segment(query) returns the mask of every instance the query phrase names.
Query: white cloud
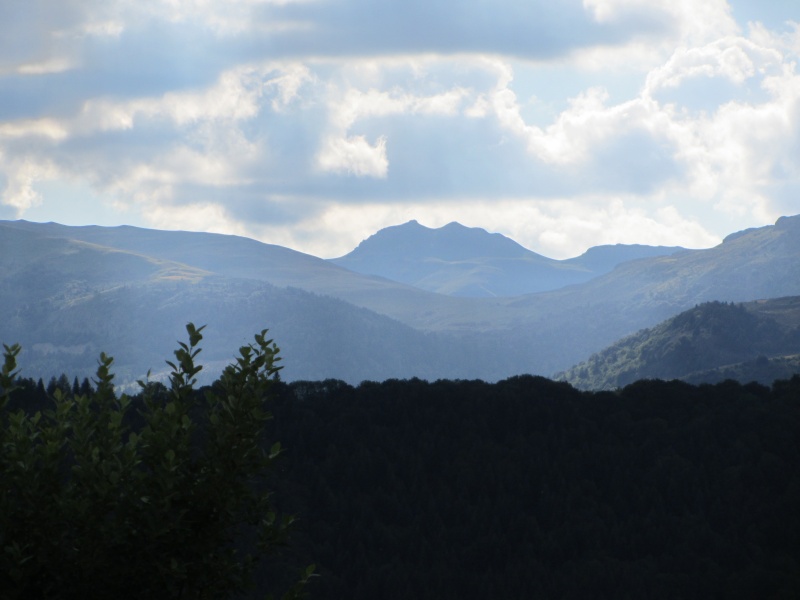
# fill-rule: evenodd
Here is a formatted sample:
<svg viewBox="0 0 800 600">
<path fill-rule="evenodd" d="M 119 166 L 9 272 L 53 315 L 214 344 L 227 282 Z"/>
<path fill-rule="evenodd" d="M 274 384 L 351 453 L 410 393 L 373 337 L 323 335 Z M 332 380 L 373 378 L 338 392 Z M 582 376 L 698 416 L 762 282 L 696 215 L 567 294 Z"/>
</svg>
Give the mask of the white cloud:
<svg viewBox="0 0 800 600">
<path fill-rule="evenodd" d="M 637 139 L 647 140 L 666 151 L 664 169 L 682 168 L 688 176 L 681 185 L 671 174 L 667 183 L 670 194 L 680 195 L 682 189 L 686 211 L 692 200 L 709 202 L 725 214 L 754 217 L 761 221 L 774 220 L 777 213 L 767 195 L 777 176 L 799 180 L 797 153 L 799 130 L 797 84 L 794 63 L 777 49 L 743 38 L 724 38 L 697 48 L 679 48 L 664 65 L 651 71 L 638 97 L 614 104 L 602 87 L 590 88 L 569 101 L 569 105 L 546 127 L 529 126 L 523 118 L 520 104 L 511 88 L 512 74 L 503 74 L 489 98 L 482 98 L 473 109 L 476 116 L 495 115 L 501 127 L 526 142 L 531 156 L 557 167 L 569 167 L 574 174 L 585 177 L 602 154 L 607 144 L 635 133 Z M 656 93 L 661 89 L 674 87 L 691 78 L 708 79 L 722 77 L 740 86 L 744 100 L 734 99 L 718 106 L 712 114 L 689 112 L 674 103 L 660 104 Z M 597 163 L 616 172 L 616 181 L 623 181 L 626 170 L 637 166 L 636 147 L 630 146 L 630 156 L 620 155 L 613 164 Z M 768 92 L 765 98 L 752 96 L 761 92 Z"/>
<path fill-rule="evenodd" d="M 78 65 L 74 60 L 66 57 L 53 57 L 40 62 L 28 63 L 19 65 L 16 70 L 18 74 L 27 75 L 41 75 L 64 72 L 74 68 Z"/>
<path fill-rule="evenodd" d="M 348 137 L 331 137 L 323 141 L 322 147 L 317 158 L 317 163 L 320 169 L 337 173 L 353 174 L 359 177 L 367 176 L 372 177 L 385 178 L 388 170 L 388 160 L 386 154 L 386 137 L 380 137 L 373 146 L 362 136 L 352 136 Z"/>
<path fill-rule="evenodd" d="M 460 112 L 464 99 L 470 94 L 467 90 L 457 87 L 438 93 L 427 95 L 414 93 L 399 87 L 383 90 L 373 87 L 363 90 L 353 86 L 349 79 L 344 84 L 344 90 L 334 84 L 328 87 L 329 107 L 328 125 L 330 133 L 322 138 L 316 162 L 318 168 L 324 171 L 382 178 L 387 176 L 389 164 L 386 152 L 387 135 L 380 135 L 372 145 L 364 135 L 350 135 L 350 129 L 360 121 L 377 118 L 436 115 L 454 117 Z M 375 61 L 369 61 L 356 68 L 357 78 L 371 82 L 382 79 L 381 65 Z M 405 65 L 391 60 L 388 66 L 391 70 L 401 69 L 414 75 L 425 69 L 425 61 L 408 60 Z"/>
<path fill-rule="evenodd" d="M 627 198 L 582 197 L 571 199 L 546 200 L 535 199 L 502 201 L 485 226 L 505 234 L 531 249 L 548 257 L 561 259 L 576 256 L 591 246 L 620 243 L 658 245 L 678 245 L 697 248 L 714 246 L 721 239 L 690 219 L 682 216 L 674 206 L 665 205 L 650 211 L 646 207 L 647 203 L 638 198 Z M 472 222 L 478 224 L 488 220 L 484 217 Z"/>
<path fill-rule="evenodd" d="M 163 203 L 153 202 L 146 207 L 145 219 L 149 226 L 158 229 L 175 230 L 206 231 L 214 233 L 222 233 L 235 235 L 252 236 L 252 232 L 243 224 L 230 217 L 224 207 L 218 204 L 210 203 L 199 203 L 177 206 Z"/>
<path fill-rule="evenodd" d="M 664 243 L 707 245 L 723 228 L 768 222 L 790 203 L 791 190 L 800 188 L 800 86 L 795 66 L 800 50 L 800 27 L 774 31 L 752 22 L 745 33 L 723 0 L 586 0 L 582 3 L 499 2 L 488 12 L 480 2 L 459 3 L 456 19 L 448 4 L 386 3 L 379 15 L 366 11 L 368 0 L 332 2 L 128 0 L 102 3 L 65 3 L 51 14 L 17 24 L 33 40 L 23 45 L 0 40 L 0 176 L 6 182 L 2 202 L 20 212 L 50 198 L 37 196 L 37 181 L 65 178 L 158 223 L 186 218 L 185 228 L 225 227 L 321 248 L 333 243 L 310 241 L 332 222 L 348 239 L 412 217 L 433 225 L 459 219 L 509 234 L 558 254 L 640 231 Z M 547 115 L 532 118 L 528 98 L 549 96 Z M 14 28 L 0 19 L 0 39 Z"/>
<path fill-rule="evenodd" d="M 725 0 L 710 0 L 699 2 L 692 0 L 584 0 L 583 4 L 599 23 L 622 24 L 639 20 L 660 22 L 663 26 L 662 35 L 654 36 L 649 30 L 638 33 L 635 27 L 630 26 L 634 34 L 623 43 L 590 45 L 586 47 L 577 47 L 571 52 L 570 61 L 588 71 L 610 72 L 645 73 L 661 65 L 679 47 L 691 48 L 704 45 L 724 37 L 736 36 L 740 31 L 740 27 L 732 17 L 730 8 Z"/>
<path fill-rule="evenodd" d="M 457 113 L 461 102 L 466 93 L 464 89 L 455 89 L 439 94 L 428 96 L 420 96 L 396 90 L 388 92 L 371 89 L 366 92 L 350 88 L 335 112 L 333 120 L 338 126 L 349 127 L 359 118 L 382 117 L 390 115 L 409 114 L 427 115 L 438 114 L 451 116 Z"/>
<path fill-rule="evenodd" d="M 649 98 L 641 97 L 615 105 L 608 105 L 608 92 L 602 87 L 590 88 L 569 101 L 569 107 L 560 113 L 552 124 L 543 128 L 527 124 L 522 117 L 520 107 L 515 94 L 507 87 L 500 87 L 494 91 L 491 103 L 492 109 L 502 127 L 525 141 L 529 151 L 536 159 L 555 165 L 567 165 L 589 161 L 599 148 L 609 139 L 622 137 L 633 132 L 641 132 L 656 139 L 664 137 L 668 116 Z M 626 165 L 620 164 L 618 168 L 624 169 Z"/>
<path fill-rule="evenodd" d="M 83 31 L 86 35 L 102 37 L 118 37 L 125 31 L 125 26 L 123 22 L 118 20 L 107 20 L 105 21 L 91 21 L 83 25 Z"/>
<path fill-rule="evenodd" d="M 24 215 L 25 211 L 40 204 L 43 200 L 35 187 L 35 182 L 54 178 L 59 174 L 57 169 L 53 164 L 35 162 L 27 159 L 18 160 L 13 158 L 8 161 L 7 182 L 5 187 L 0 194 L 2 203 L 15 209 L 18 217 Z M 4 156 L 0 153 L 0 164 L 4 164 Z"/>
<path fill-rule="evenodd" d="M 316 84 L 316 80 L 309 67 L 300 63 L 285 63 L 278 65 L 271 65 L 266 69 L 262 70 L 262 73 L 275 72 L 276 74 L 269 78 L 264 77 L 263 90 L 267 91 L 271 89 L 275 90 L 275 96 L 271 102 L 271 106 L 274 111 L 279 112 L 287 110 L 294 101 L 301 99 L 301 90 L 303 86 Z"/>
<path fill-rule="evenodd" d="M 44 138 L 56 141 L 60 141 L 66 139 L 69 134 L 68 129 L 59 120 L 50 118 L 43 118 L 41 119 L 26 119 L 0 123 L 0 140 L 7 139 Z"/>
<path fill-rule="evenodd" d="M 678 152 L 678 157 L 686 165 L 688 174 L 687 190 L 689 197 L 712 200 L 722 212 L 743 215 L 752 214 L 762 220 L 772 220 L 776 215 L 768 194 L 771 187 L 779 180 L 800 181 L 800 169 L 797 160 L 798 135 L 800 130 L 800 78 L 795 72 L 794 64 L 783 64 L 778 73 L 765 77 L 760 85 L 768 94 L 767 100 L 759 103 L 732 101 L 720 106 L 713 115 L 676 115 L 672 129 Z"/>
<path fill-rule="evenodd" d="M 243 124 L 254 119 L 261 111 L 282 112 L 289 110 L 309 77 L 306 67 L 291 64 L 266 63 L 259 65 L 246 65 L 223 72 L 215 83 L 206 89 L 168 93 L 161 96 L 121 100 L 104 97 L 87 100 L 77 114 L 54 118 L 0 121 L 0 151 L 7 145 L 6 156 L 18 156 L 14 161 L 0 159 L 0 173 L 5 172 L 9 182 L 2 202 L 23 211 L 39 201 L 35 188 L 35 182 L 51 175 L 51 170 L 33 167 L 42 164 L 60 164 L 61 172 L 91 182 L 105 194 L 127 206 L 150 206 L 156 201 L 165 203 L 182 202 L 177 192 L 180 186 L 219 188 L 250 183 L 253 172 L 268 151 L 265 140 L 259 135 L 251 137 L 244 131 Z M 129 135 L 133 144 L 147 144 L 144 130 L 160 133 L 159 142 L 151 147 L 146 158 L 137 158 L 135 152 L 98 152 L 108 135 Z M 20 161 L 29 166 L 20 170 Z"/>
<path fill-rule="evenodd" d="M 81 113 L 73 122 L 75 132 L 84 135 L 100 131 L 133 129 L 135 119 L 167 119 L 179 127 L 210 120 L 236 121 L 254 117 L 260 109 L 260 98 L 262 86 L 269 85 L 268 76 L 270 69 L 259 69 L 246 66 L 223 72 L 214 86 L 206 90 L 185 92 L 169 92 L 158 98 L 144 98 L 121 102 L 105 98 L 88 100 L 83 106 Z"/>
<path fill-rule="evenodd" d="M 656 68 L 648 74 L 645 85 L 645 94 L 652 94 L 663 88 L 675 88 L 687 79 L 701 77 L 709 78 L 723 77 L 738 85 L 757 75 L 763 75 L 780 66 L 783 57 L 778 50 L 760 45 L 741 37 L 720 39 L 701 47 L 690 48 L 679 47 L 663 67 Z"/>
<path fill-rule="evenodd" d="M 690 0 L 583 0 L 583 4 L 599 23 L 610 23 L 649 19 L 665 21 L 671 24 L 670 30 L 673 36 L 686 43 L 699 44 L 717 37 L 736 33 L 740 28 L 732 17 L 730 7 L 725 0 L 706 0 L 700 3 Z"/>
<path fill-rule="evenodd" d="M 204 90 L 170 92 L 158 97 L 145 97 L 132 100 L 120 100 L 104 97 L 87 99 L 83 104 L 79 113 L 70 117 L 14 120 L 0 123 L 0 137 L 46 136 L 59 141 L 75 136 L 86 136 L 102 132 L 134 129 L 137 120 L 168 120 L 176 127 L 184 127 L 207 121 L 234 122 L 254 118 L 262 108 L 263 96 L 271 97 L 271 108 L 275 111 L 285 109 L 298 95 L 298 91 L 310 78 L 307 68 L 301 65 L 268 63 L 260 65 L 246 65 L 223 72 L 212 86 Z"/>
</svg>

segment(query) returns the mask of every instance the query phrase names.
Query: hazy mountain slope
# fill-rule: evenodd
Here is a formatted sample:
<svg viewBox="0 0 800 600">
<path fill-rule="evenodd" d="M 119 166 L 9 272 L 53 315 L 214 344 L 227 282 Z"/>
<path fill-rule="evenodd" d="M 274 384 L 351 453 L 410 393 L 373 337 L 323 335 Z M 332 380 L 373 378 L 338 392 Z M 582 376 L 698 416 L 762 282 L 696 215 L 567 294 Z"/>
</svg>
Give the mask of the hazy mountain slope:
<svg viewBox="0 0 800 600">
<path fill-rule="evenodd" d="M 800 304 L 795 297 L 785 297 L 781 298 L 766 299 L 749 302 L 744 304 L 748 311 L 758 315 L 768 317 L 785 326 L 790 327 L 800 327 Z"/>
<path fill-rule="evenodd" d="M 202 360 L 208 378 L 216 377 L 241 345 L 252 340 L 252 334 L 267 327 L 281 346 L 286 368 L 283 376 L 288 380 L 338 378 L 355 383 L 365 379 L 401 378 L 413 373 L 426 378 L 465 377 L 475 372 L 479 358 L 477 349 L 467 361 L 463 351 L 448 352 L 454 344 L 438 335 L 421 333 L 388 318 L 334 299 L 317 296 L 297 289 L 284 289 L 253 281 L 210 280 L 198 283 L 159 281 L 134 283 L 102 290 L 89 289 L 80 294 L 48 297 L 17 307 L 12 317 L 0 324 L 0 341 L 7 343 L 20 342 L 24 349 L 19 361 L 25 375 L 44 378 L 64 372 L 82 377 L 93 374 L 101 350 L 114 355 L 118 383 L 133 382 L 152 368 L 155 378 L 166 374 L 165 360 L 170 358 L 177 341 L 185 338 L 183 327 L 187 321 L 208 325 Z M 0 304 L 4 309 L 10 304 L 7 295 L 0 292 Z"/>
<path fill-rule="evenodd" d="M 535 253 L 497 233 L 491 234 L 480 228 L 468 228 L 454 222 L 438 229 L 426 228 L 414 220 L 405 224 L 383 229 L 362 242 L 350 253 L 331 262 L 362 274 L 376 275 L 441 294 L 474 297 L 513 296 L 550 290 L 585 281 L 608 271 L 624 260 L 672 253 L 680 249 L 642 246 L 606 246 L 592 249 L 580 257 L 563 261 L 554 260 Z"/>
<path fill-rule="evenodd" d="M 750 310 L 751 304 L 704 303 L 667 320 L 652 328 L 642 330 L 617 342 L 608 348 L 591 356 L 588 360 L 557 376 L 583 388 L 604 389 L 620 387 L 642 378 L 681 379 L 692 377 L 695 382 L 702 372 L 712 381 L 719 378 L 710 374 L 725 367 L 733 374 L 732 365 L 749 361 L 760 367 L 766 367 L 768 358 L 800 353 L 800 328 L 797 324 L 779 323 L 768 315 L 770 303 L 775 302 L 785 309 L 791 304 L 795 310 L 800 309 L 800 297 L 758 302 L 759 312 Z"/>
<path fill-rule="evenodd" d="M 237 284 L 226 281 L 186 285 L 139 285 L 92 295 L 81 302 L 51 303 L 39 313 L 35 328 L 22 331 L 12 339 L 21 341 L 27 350 L 20 360 L 26 373 L 62 372 L 67 365 L 70 373 L 87 375 L 96 365 L 96 356 L 104 350 L 115 355 L 119 381 L 131 381 L 144 376 L 147 369 L 152 368 L 154 376 L 161 377 L 168 371 L 164 360 L 170 358 L 177 341 L 185 338 L 183 327 L 188 320 L 207 325 L 202 359 L 208 379 L 216 377 L 240 346 L 252 340 L 253 334 L 267 327 L 282 349 L 285 379 L 323 379 L 335 376 L 351 382 L 404 376 L 411 371 L 427 378 L 450 370 L 442 360 L 448 353 L 437 351 L 438 340 L 384 317 L 339 301 L 313 295 L 298 289 L 282 289 L 259 282 L 241 281 Z"/>
<path fill-rule="evenodd" d="M 386 315 L 419 329 L 438 331 L 487 332 L 512 329 L 515 335 L 536 334 L 560 345 L 563 339 L 571 340 L 562 369 L 630 332 L 656 323 L 699 302 L 713 300 L 738 301 L 800 294 L 800 217 L 782 218 L 776 225 L 753 230 L 711 249 L 685 251 L 672 255 L 626 262 L 608 273 L 579 285 L 550 292 L 507 298 L 456 298 L 422 291 L 411 286 L 357 274 L 311 256 L 233 236 L 176 232 L 156 232 L 133 228 L 73 228 L 60 226 L 64 236 L 79 235 L 86 239 L 92 229 L 112 238 L 118 229 L 124 234 L 117 247 L 146 249 L 165 258 L 223 274 L 258 278 L 280 286 L 293 286 L 313 292 L 330 295 Z M 143 235 L 145 242 L 125 241 Z"/>
<path fill-rule="evenodd" d="M 92 226 L 71 227 L 53 223 L 38 224 L 22 221 L 2 222 L 3 226 L 32 232 L 38 235 L 85 241 L 104 246 L 188 264 L 220 275 L 261 280 L 280 286 L 291 286 L 315 281 L 330 287 L 336 287 L 335 279 L 343 277 L 363 283 L 364 278 L 333 266 L 321 259 L 283 247 L 237 236 L 197 232 L 151 230 L 129 226 L 109 227 Z"/>
<path fill-rule="evenodd" d="M 587 359 L 589 355 L 642 328 L 650 327 L 697 304 L 714 300 L 739 302 L 767 298 L 800 295 L 800 216 L 780 218 L 775 225 L 752 230 L 710 249 L 686 251 L 669 256 L 638 260 L 621 264 L 611 272 L 580 285 L 541 294 L 509 299 L 496 299 L 505 309 L 497 312 L 514 320 L 508 325 L 517 331 L 534 330 L 528 341 L 543 349 L 550 346 L 552 354 L 543 355 L 542 365 L 552 366 L 554 372 Z"/>
<path fill-rule="evenodd" d="M 47 237 L 34 232 L 17 231 L 0 225 L 0 308 L 5 318 L 5 325 L 16 322 L 36 306 L 56 299 L 60 302 L 69 303 L 91 294 L 123 286 L 147 282 L 187 281 L 196 282 L 210 275 L 208 272 L 183 264 L 100 246 L 79 241 Z M 24 328 L 33 323 L 23 323 Z"/>
<path fill-rule="evenodd" d="M 184 323 L 207 324 L 205 348 L 201 356 L 208 378 L 216 377 L 238 348 L 263 328 L 269 328 L 283 351 L 286 379 L 322 379 L 334 377 L 357 383 L 365 379 L 383 379 L 413 375 L 435 379 L 439 377 L 463 378 L 479 373 L 489 375 L 480 347 L 462 343 L 461 337 L 422 333 L 387 317 L 347 303 L 294 288 L 281 288 L 253 279 L 224 277 L 186 265 L 80 241 L 50 237 L 31 230 L 0 227 L 0 310 L 5 317 L 0 322 L 0 343 L 22 343 L 21 365 L 26 376 L 47 377 L 65 372 L 82 377 L 92 376 L 101 350 L 114 355 L 118 383 L 129 383 L 143 377 L 150 368 L 156 377 L 163 376 L 177 340 L 184 340 Z"/>
<path fill-rule="evenodd" d="M 224 298 L 226 281 L 249 279 L 252 283 L 291 286 L 334 297 L 384 315 L 422 332 L 436 332 L 443 345 L 431 347 L 428 338 L 418 338 L 417 346 L 392 339 L 401 333 L 375 326 L 369 335 L 381 338 L 397 376 L 474 377 L 494 380 L 520 373 L 548 374 L 565 369 L 629 334 L 654 325 L 703 301 L 738 301 L 800 294 L 800 216 L 780 219 L 777 224 L 732 236 L 715 248 L 627 262 L 588 282 L 554 291 L 507 298 L 459 298 L 426 292 L 403 284 L 357 274 L 307 255 L 233 236 L 151 231 L 133 228 L 77 228 L 19 222 L 3 223 L 0 229 L 0 273 L 16 273 L 17 279 L 4 281 L 1 309 L 12 316 L 6 324 L 18 323 L 17 331 L 38 327 L 28 308 L 52 297 L 78 298 L 116 285 L 149 286 L 160 280 L 205 283 L 221 283 L 215 294 Z M 53 331 L 67 339 L 71 325 L 66 318 L 52 321 Z M 49 247 L 70 248 L 70 252 L 51 260 L 41 253 Z M 252 329 L 264 326 L 261 319 L 242 311 Z M 359 338 L 351 340 L 343 331 L 340 340 L 345 346 L 366 343 Z M 321 344 L 319 335 L 307 333 L 308 344 Z M 99 246 L 101 241 L 117 244 L 118 252 Z M 147 344 L 147 327 L 140 327 L 141 344 Z M 96 246 L 67 240 L 78 236 Z M 340 353 L 352 356 L 355 349 L 344 347 Z M 332 376 L 350 380 L 350 375 L 332 372 Z M 226 315 L 210 313 L 216 320 L 223 321 Z M 224 310 L 240 311 L 235 302 Z M 133 266 L 120 266 L 122 260 L 133 261 Z M 370 378 L 380 378 L 377 366 Z M 337 347 L 331 339 L 323 347 Z M 414 353 L 426 359 L 417 362 Z M 181 319 L 201 320 L 189 315 Z M 275 318 L 265 324 L 274 327 Z"/>
<path fill-rule="evenodd" d="M 221 276 L 253 279 L 267 282 L 280 287 L 295 287 L 315 293 L 332 296 L 391 317 L 418 328 L 427 329 L 440 329 L 442 323 L 455 318 L 465 309 L 474 314 L 474 300 L 451 298 L 378 277 L 371 277 L 350 271 L 322 259 L 286 248 L 237 236 L 192 232 L 152 230 L 128 226 L 112 227 L 87 226 L 73 227 L 52 223 L 39 224 L 22 221 L 0 221 L 0 238 L 8 231 L 25 231 L 39 236 L 84 241 L 112 248 L 138 253 L 163 260 L 185 263 Z"/>
<path fill-rule="evenodd" d="M 634 244 L 615 244 L 591 247 L 580 256 L 564 260 L 559 262 L 565 265 L 570 265 L 582 268 L 596 276 L 609 272 L 621 263 L 644 258 L 649 258 L 674 254 L 687 249 L 681 247 L 653 246 Z"/>
<path fill-rule="evenodd" d="M 709 249 L 679 252 L 673 255 L 639 260 L 621 264 L 611 272 L 581 286 L 576 290 L 555 291 L 549 295 L 554 298 L 572 298 L 576 305 L 597 298 L 625 304 L 639 304 L 644 307 L 655 308 L 661 306 L 682 309 L 700 302 L 713 300 L 730 301 L 744 301 L 800 294 L 800 216 L 780 219 L 776 225 L 760 228 Z"/>
</svg>

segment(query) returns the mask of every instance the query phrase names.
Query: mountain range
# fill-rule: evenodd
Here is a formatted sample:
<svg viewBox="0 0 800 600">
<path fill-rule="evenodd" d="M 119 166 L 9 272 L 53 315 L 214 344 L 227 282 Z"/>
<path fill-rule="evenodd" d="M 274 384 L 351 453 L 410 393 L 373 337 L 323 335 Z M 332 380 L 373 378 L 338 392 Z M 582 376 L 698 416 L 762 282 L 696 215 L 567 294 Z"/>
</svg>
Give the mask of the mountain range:
<svg viewBox="0 0 800 600">
<path fill-rule="evenodd" d="M 414 220 L 402 225 L 386 228 L 365 240 L 350 253 L 331 262 L 355 272 L 379 276 L 432 292 L 454 296 L 483 297 L 513 296 L 557 289 L 572 284 L 581 283 L 612 270 L 616 265 L 634 259 L 672 254 L 684 248 L 637 245 L 594 246 L 581 256 L 565 260 L 554 260 L 530 251 L 507 237 L 478 228 L 468 228 L 455 222 L 438 229 L 427 228 Z"/>
<path fill-rule="evenodd" d="M 132 227 L 71 226 L 0 220 L 0 307 L 5 317 L 0 325 L 0 342 L 23 344 L 21 363 L 26 375 L 90 374 L 101 350 L 115 355 L 119 383 L 134 381 L 152 368 L 154 377 L 164 377 L 165 364 L 187 321 L 208 325 L 202 358 L 209 378 L 216 375 L 234 351 L 261 328 L 269 328 L 282 350 L 287 380 L 338 378 L 352 382 L 393 378 L 479 378 L 492 381 L 520 373 L 547 374 L 564 371 L 621 339 L 705 302 L 743 302 L 800 295 L 800 216 L 780 218 L 775 225 L 735 233 L 713 248 L 700 250 L 639 246 L 596 247 L 573 259 L 558 261 L 535 254 L 505 237 L 455 223 L 433 230 L 412 222 L 382 230 L 344 257 L 328 261 L 278 246 L 229 235 L 151 230 Z"/>
</svg>

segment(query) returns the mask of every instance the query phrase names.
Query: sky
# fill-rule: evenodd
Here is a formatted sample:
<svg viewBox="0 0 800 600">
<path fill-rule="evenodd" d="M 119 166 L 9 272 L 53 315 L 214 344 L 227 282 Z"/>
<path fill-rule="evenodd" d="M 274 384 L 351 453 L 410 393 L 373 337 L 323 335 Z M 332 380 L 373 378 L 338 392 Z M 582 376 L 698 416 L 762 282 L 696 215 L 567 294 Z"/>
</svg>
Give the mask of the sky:
<svg viewBox="0 0 800 600">
<path fill-rule="evenodd" d="M 793 0 L 202 0 L 4 0 L 0 5 L 0 218 L 81 225 L 129 225 L 243 235 L 327 258 L 343 255 L 379 229 L 414 219 L 432 228 L 454 221 L 507 235 L 528 248 L 552 258 L 574 257 L 590 246 L 619 242 L 709 248 L 733 231 L 771 224 L 780 216 L 800 213 L 800 3 Z"/>
</svg>

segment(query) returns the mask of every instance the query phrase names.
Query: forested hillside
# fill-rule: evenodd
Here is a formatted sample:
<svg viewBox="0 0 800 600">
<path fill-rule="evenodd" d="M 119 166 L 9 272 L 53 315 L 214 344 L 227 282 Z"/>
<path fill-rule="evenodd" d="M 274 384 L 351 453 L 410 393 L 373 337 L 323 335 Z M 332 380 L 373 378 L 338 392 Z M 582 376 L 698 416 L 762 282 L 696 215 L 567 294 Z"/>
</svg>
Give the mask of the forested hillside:
<svg viewBox="0 0 800 600">
<path fill-rule="evenodd" d="M 639 381 L 616 392 L 583 393 L 567 384 L 527 375 L 498 382 L 394 380 L 351 386 L 338 380 L 278 384 L 267 439 L 280 441 L 286 451 L 268 483 L 276 506 L 298 516 L 289 547 L 257 575 L 263 590 L 313 561 L 320 576 L 308 586 L 312 598 L 368 600 L 495 598 L 702 599 L 797 598 L 800 594 L 800 441 L 800 376 L 768 386 L 730 382 L 696 387 L 682 382 Z M 43 388 L 25 380 L 14 401 L 32 410 L 47 404 Z"/>
<path fill-rule="evenodd" d="M 714 302 L 704 303 L 667 320 L 652 328 L 645 329 L 623 339 L 570 369 L 555 376 L 584 389 L 613 389 L 643 378 L 682 379 L 694 382 L 714 382 L 732 379 L 765 383 L 800 372 L 796 355 L 800 353 L 800 296 L 740 304 Z"/>
<path fill-rule="evenodd" d="M 800 514 L 796 509 L 800 500 L 800 377 L 768 387 L 727 382 L 712 387 L 644 380 L 615 393 L 581 393 L 567 385 L 532 377 L 519 377 L 492 384 L 475 381 L 389 381 L 352 387 L 335 380 L 286 386 L 274 409 L 273 435 L 290 449 L 277 477 L 278 503 L 301 515 L 292 550 L 301 561 L 313 556 L 321 574 L 312 592 L 315 598 L 606 598 L 610 600 L 649 598 L 793 598 L 800 594 Z"/>
</svg>

